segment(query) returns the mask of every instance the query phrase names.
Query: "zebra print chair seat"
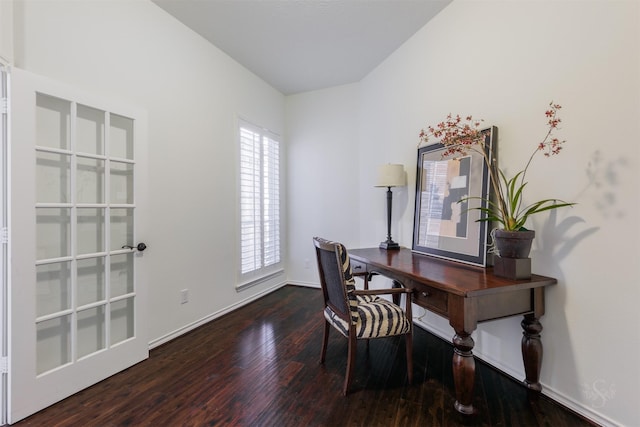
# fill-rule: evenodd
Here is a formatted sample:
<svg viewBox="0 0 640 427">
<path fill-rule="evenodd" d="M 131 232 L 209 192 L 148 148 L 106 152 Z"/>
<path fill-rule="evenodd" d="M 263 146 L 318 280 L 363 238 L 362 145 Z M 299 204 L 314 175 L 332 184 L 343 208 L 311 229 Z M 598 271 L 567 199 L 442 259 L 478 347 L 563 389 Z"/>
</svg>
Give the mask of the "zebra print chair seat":
<svg viewBox="0 0 640 427">
<path fill-rule="evenodd" d="M 356 290 L 354 275 L 351 270 L 350 261 L 346 248 L 340 243 L 314 237 L 320 280 L 324 298 L 324 331 L 321 355 L 321 364 L 325 361 L 326 352 L 330 328 L 333 327 L 348 339 L 348 349 L 347 368 L 343 392 L 346 396 L 350 386 L 356 358 L 357 340 L 366 340 L 401 335 L 405 335 L 408 380 L 411 384 L 413 375 L 412 346 L 411 290 L 402 288 L 366 290 Z M 383 294 L 398 295 L 403 293 L 407 294 L 405 311 L 400 306 L 377 296 Z"/>
</svg>

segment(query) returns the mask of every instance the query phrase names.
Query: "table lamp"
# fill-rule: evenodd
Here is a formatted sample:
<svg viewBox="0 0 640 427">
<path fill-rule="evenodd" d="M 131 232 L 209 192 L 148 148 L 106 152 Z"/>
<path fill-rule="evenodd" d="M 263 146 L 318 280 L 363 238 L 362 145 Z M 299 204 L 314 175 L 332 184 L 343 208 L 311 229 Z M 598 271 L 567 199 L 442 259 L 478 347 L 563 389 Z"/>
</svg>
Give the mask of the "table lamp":
<svg viewBox="0 0 640 427">
<path fill-rule="evenodd" d="M 380 243 L 379 247 L 383 249 L 391 250 L 400 248 L 399 244 L 393 241 L 391 235 L 392 200 L 392 193 L 391 188 L 405 186 L 406 184 L 406 177 L 403 164 L 387 164 L 378 167 L 378 173 L 375 187 L 387 187 L 387 240 Z"/>
</svg>

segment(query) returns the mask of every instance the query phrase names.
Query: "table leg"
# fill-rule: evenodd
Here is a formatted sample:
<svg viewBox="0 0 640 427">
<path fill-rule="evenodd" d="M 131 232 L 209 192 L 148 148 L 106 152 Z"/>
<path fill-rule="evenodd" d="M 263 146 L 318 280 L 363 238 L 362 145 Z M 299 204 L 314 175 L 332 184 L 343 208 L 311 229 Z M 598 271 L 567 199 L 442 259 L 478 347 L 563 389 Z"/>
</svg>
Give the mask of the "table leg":
<svg viewBox="0 0 640 427">
<path fill-rule="evenodd" d="M 529 389 L 535 391 L 540 392 L 542 388 L 539 379 L 543 354 L 543 347 L 540 338 L 540 333 L 543 328 L 537 317 L 532 314 L 526 314 L 521 323 L 523 330 L 523 335 L 521 343 L 521 347 L 525 371 L 526 378 L 523 383 Z"/>
<path fill-rule="evenodd" d="M 456 334 L 453 338 L 454 351 L 453 358 L 453 374 L 455 387 L 456 401 L 454 406 L 457 411 L 463 414 L 473 414 L 474 409 L 472 404 L 475 375 L 475 363 L 472 352 L 474 345 L 474 341 L 470 335 L 463 331 L 456 331 Z"/>
</svg>

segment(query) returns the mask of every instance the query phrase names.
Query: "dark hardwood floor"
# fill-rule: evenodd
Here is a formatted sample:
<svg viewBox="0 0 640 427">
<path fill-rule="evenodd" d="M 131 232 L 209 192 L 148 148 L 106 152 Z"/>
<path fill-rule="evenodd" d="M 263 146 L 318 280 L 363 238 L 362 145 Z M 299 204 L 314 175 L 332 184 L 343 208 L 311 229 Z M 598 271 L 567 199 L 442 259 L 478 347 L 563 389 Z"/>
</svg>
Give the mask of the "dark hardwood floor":
<svg viewBox="0 0 640 427">
<path fill-rule="evenodd" d="M 149 359 L 91 387 L 14 425 L 21 426 L 381 426 L 576 426 L 593 425 L 542 395 L 533 396 L 515 380 L 482 363 L 477 363 L 474 405 L 477 414 L 465 417 L 453 410 L 454 394 L 451 367 L 452 345 L 417 327 L 414 333 L 414 384 L 409 386 L 406 381 L 405 345 L 402 339 L 391 338 L 372 341 L 367 355 L 365 343 L 360 343 L 352 392 L 345 398 L 341 395 L 346 359 L 347 341 L 332 330 L 325 366 L 319 364 L 322 331 L 321 290 L 292 286 L 287 286 L 267 296 L 151 351 Z"/>
</svg>

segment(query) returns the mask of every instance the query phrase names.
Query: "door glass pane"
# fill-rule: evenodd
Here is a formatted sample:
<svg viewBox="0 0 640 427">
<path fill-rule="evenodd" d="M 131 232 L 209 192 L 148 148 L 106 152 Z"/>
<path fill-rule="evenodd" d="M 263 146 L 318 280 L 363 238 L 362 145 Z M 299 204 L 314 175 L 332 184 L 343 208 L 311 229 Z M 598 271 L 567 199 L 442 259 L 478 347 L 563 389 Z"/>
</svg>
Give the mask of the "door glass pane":
<svg viewBox="0 0 640 427">
<path fill-rule="evenodd" d="M 134 298 L 130 297 L 122 300 L 111 303 L 111 332 L 110 336 L 112 345 L 118 343 L 134 336 Z"/>
<path fill-rule="evenodd" d="M 109 147 L 110 151 L 109 156 L 114 157 L 123 158 L 133 160 L 133 152 L 134 120 L 114 114 L 110 114 L 110 134 Z"/>
<path fill-rule="evenodd" d="M 36 99 L 36 145 L 46 147 L 61 149 L 70 149 L 70 120 L 71 102 L 43 94 L 37 94 Z"/>
<path fill-rule="evenodd" d="M 77 336 L 78 342 L 77 346 L 78 350 L 78 359 L 106 348 L 106 330 L 105 307 L 100 306 L 78 312 Z"/>
<path fill-rule="evenodd" d="M 83 254 L 96 253 L 105 251 L 105 208 L 77 208 L 77 254 Z"/>
<path fill-rule="evenodd" d="M 36 255 L 39 260 L 70 256 L 70 239 L 71 235 L 70 218 L 71 210 L 68 208 L 37 208 L 36 211 Z"/>
<path fill-rule="evenodd" d="M 104 111 L 78 104 L 77 109 L 77 120 L 76 151 L 86 153 L 100 155 L 104 154 L 104 141 L 105 115 Z"/>
<path fill-rule="evenodd" d="M 110 254 L 112 250 L 121 250 L 123 245 L 134 245 L 134 139 L 135 125 L 133 119 L 85 105 L 43 94 L 36 94 L 35 180 L 36 222 L 35 236 L 36 250 L 36 292 L 35 299 L 36 317 L 31 325 L 36 327 L 36 373 L 40 375 L 74 363 L 78 360 L 106 350 L 112 345 L 135 339 L 134 252 Z"/>
<path fill-rule="evenodd" d="M 133 292 L 134 288 L 133 283 L 133 253 L 125 253 L 127 254 L 112 255 L 110 258 L 111 262 L 110 273 L 110 294 L 112 298 Z"/>
<path fill-rule="evenodd" d="M 36 154 L 36 202 L 43 203 L 66 203 L 70 202 L 71 187 L 70 168 L 71 163 L 69 155 L 37 151 Z"/>
<path fill-rule="evenodd" d="M 87 158 L 81 157 L 77 157 L 77 166 L 76 187 L 77 203 L 104 203 L 104 160 Z"/>
<path fill-rule="evenodd" d="M 70 308 L 71 302 L 71 262 L 54 263 L 36 266 L 36 316 L 42 316 L 55 313 Z"/>
<path fill-rule="evenodd" d="M 71 315 L 66 315 L 61 317 L 37 323 L 36 327 L 37 331 L 36 356 L 36 373 L 39 374 L 71 362 Z"/>
<path fill-rule="evenodd" d="M 129 208 L 112 208 L 110 212 L 110 223 L 111 231 L 110 235 L 111 241 L 111 250 L 116 250 L 121 249 L 123 245 L 133 245 L 133 223 L 134 225 L 133 209 Z"/>
<path fill-rule="evenodd" d="M 99 258 L 82 259 L 77 261 L 77 305 L 80 306 L 105 300 L 105 259 L 101 257 Z"/>
<path fill-rule="evenodd" d="M 110 202 L 113 204 L 133 204 L 133 164 L 117 162 L 112 161 L 110 171 L 110 183 L 111 187 L 110 196 L 111 197 Z"/>
</svg>

